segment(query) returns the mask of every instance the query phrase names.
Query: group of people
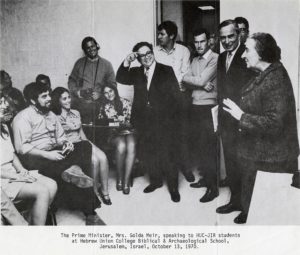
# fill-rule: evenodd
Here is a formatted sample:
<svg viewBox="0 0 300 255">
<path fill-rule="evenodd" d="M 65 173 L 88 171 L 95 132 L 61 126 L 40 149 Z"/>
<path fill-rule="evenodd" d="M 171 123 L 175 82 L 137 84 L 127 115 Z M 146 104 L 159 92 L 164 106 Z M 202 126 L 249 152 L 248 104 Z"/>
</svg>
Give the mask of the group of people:
<svg viewBox="0 0 300 255">
<path fill-rule="evenodd" d="M 154 47 L 148 42 L 138 42 L 117 69 L 116 77 L 110 62 L 99 56 L 100 46 L 92 36 L 84 38 L 81 45 L 85 55 L 76 62 L 69 77 L 68 88 L 58 87 L 52 91 L 49 76 L 39 75 L 36 81 L 25 86 L 23 93 L 25 100 L 17 89 L 11 87 L 11 79 L 5 71 L 1 71 L 1 147 L 6 147 L 5 156 L 1 160 L 1 179 L 7 182 L 1 189 L 12 201 L 33 199 L 31 224 L 45 224 L 48 207 L 52 204 L 57 190 L 62 193 L 70 205 L 81 209 L 87 216 L 87 224 L 104 224 L 95 212 L 101 201 L 108 205 L 112 204 L 108 190 L 109 161 L 105 152 L 104 144 L 112 148 L 117 172 L 116 189 L 126 194 L 130 194 L 130 176 L 137 158 L 145 173 L 149 175 L 150 184 L 144 189 L 144 193 L 150 193 L 163 186 L 165 179 L 173 202 L 180 202 L 178 175 L 180 170 L 192 188 L 207 188 L 200 202 L 207 203 L 219 196 L 219 186 L 230 186 L 231 196 L 229 203 L 217 208 L 216 212 L 222 214 L 240 211 L 234 222 L 239 224 L 246 223 L 255 182 L 257 170 L 294 173 L 298 170 L 297 159 L 299 154 L 295 102 L 292 85 L 287 72 L 280 61 L 281 51 L 274 38 L 268 33 L 256 33 L 249 36 L 249 24 L 245 18 L 239 17 L 233 20 L 225 20 L 218 27 L 218 38 L 224 50 L 220 55 L 208 30 L 198 27 L 193 33 L 195 56 L 182 44 L 176 43 L 177 27 L 173 21 L 164 21 L 158 27 L 158 46 Z M 119 96 L 116 82 L 134 87 L 133 103 Z M 117 127 L 104 134 L 97 133 L 97 127 L 90 135 L 85 135 L 83 124 L 94 127 L 106 125 Z M 220 181 L 219 165 L 220 141 L 222 141 L 227 178 Z M 196 183 L 192 168 L 199 169 L 201 177 Z M 29 170 L 39 169 L 39 175 L 32 175 Z M 140 65 L 131 66 L 136 60 Z"/>
</svg>

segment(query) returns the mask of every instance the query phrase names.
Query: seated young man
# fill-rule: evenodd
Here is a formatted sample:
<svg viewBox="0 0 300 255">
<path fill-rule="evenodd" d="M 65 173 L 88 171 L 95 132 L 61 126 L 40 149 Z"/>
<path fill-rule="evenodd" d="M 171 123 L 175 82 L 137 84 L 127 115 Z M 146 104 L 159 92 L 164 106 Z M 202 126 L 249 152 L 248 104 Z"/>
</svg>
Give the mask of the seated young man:
<svg viewBox="0 0 300 255">
<path fill-rule="evenodd" d="M 57 181 L 59 191 L 64 190 L 63 194 L 67 197 L 66 201 L 73 207 L 78 207 L 84 212 L 87 217 L 86 225 L 103 225 L 103 223 L 94 211 L 101 203 L 96 197 L 92 188 L 81 189 L 71 184 L 64 182 L 61 177 L 62 172 L 74 165 L 79 165 L 84 171 L 89 171 L 91 167 L 91 155 L 92 151 L 90 143 L 78 144 L 74 145 L 66 139 L 63 129 L 56 115 L 50 111 L 51 98 L 49 94 L 49 87 L 41 83 L 31 83 L 26 86 L 27 95 L 30 105 L 25 109 L 17 114 L 12 124 L 15 147 L 24 165 L 28 169 L 39 169 L 40 173 Z"/>
</svg>

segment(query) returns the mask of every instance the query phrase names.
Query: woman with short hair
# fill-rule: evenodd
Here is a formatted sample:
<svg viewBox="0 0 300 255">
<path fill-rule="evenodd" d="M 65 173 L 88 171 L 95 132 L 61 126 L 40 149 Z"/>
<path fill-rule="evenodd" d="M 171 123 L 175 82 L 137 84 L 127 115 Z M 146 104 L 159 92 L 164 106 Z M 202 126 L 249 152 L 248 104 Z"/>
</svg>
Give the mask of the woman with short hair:
<svg viewBox="0 0 300 255">
<path fill-rule="evenodd" d="M 244 86 L 242 90 L 239 106 L 229 99 L 224 99 L 224 105 L 223 109 L 239 122 L 238 153 L 238 159 L 239 169 L 242 173 L 241 213 L 235 218 L 234 222 L 239 224 L 247 221 L 248 214 L 256 176 L 257 170 L 280 173 L 294 173 L 298 168 L 298 164 L 299 146 L 298 141 L 295 102 L 292 85 L 287 72 L 280 60 L 281 56 L 281 51 L 275 40 L 270 34 L 264 33 L 255 33 L 248 38 L 245 44 L 246 49 L 242 56 L 245 60 L 248 67 L 258 72 L 258 76 Z"/>
</svg>

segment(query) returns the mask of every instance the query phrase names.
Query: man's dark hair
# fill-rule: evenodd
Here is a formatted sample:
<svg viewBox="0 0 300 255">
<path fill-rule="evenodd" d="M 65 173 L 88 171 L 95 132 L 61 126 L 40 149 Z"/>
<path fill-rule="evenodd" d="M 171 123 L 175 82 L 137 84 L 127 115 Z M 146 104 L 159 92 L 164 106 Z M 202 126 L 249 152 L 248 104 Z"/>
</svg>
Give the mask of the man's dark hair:
<svg viewBox="0 0 300 255">
<path fill-rule="evenodd" d="M 246 29 L 249 30 L 249 24 L 247 19 L 243 17 L 237 17 L 234 19 L 237 24 L 245 24 Z"/>
<path fill-rule="evenodd" d="M 95 43 L 97 47 L 98 51 L 100 48 L 100 47 L 96 40 L 95 39 L 95 38 L 89 36 L 87 37 L 86 37 L 82 40 L 81 47 L 84 52 L 85 52 L 85 47 L 87 43 L 91 41 Z"/>
<path fill-rule="evenodd" d="M 202 28 L 198 28 L 194 30 L 193 31 L 193 37 L 200 36 L 198 35 L 205 34 L 207 39 L 208 40 L 210 35 L 208 31 L 206 29 Z"/>
<path fill-rule="evenodd" d="M 48 76 L 44 74 L 40 74 L 38 75 L 37 75 L 36 79 L 36 83 L 45 83 L 45 82 L 51 86 L 51 82 L 49 76 Z"/>
<path fill-rule="evenodd" d="M 169 36 L 174 35 L 173 41 L 174 39 L 174 42 L 176 38 L 178 33 L 178 29 L 176 23 L 172 21 L 168 21 L 170 20 L 166 21 L 165 21 L 161 23 L 158 27 L 158 31 L 160 31 L 164 29 L 168 35 Z"/>
<path fill-rule="evenodd" d="M 49 89 L 47 85 L 42 83 L 39 83 L 33 82 L 27 85 L 26 85 L 23 91 L 23 93 L 24 97 L 28 104 L 31 104 L 31 100 L 37 101 L 36 100 L 38 99 L 39 95 L 45 92 L 49 91 Z"/>
<path fill-rule="evenodd" d="M 277 44 L 274 38 L 270 34 L 266 33 L 255 33 L 250 36 L 250 39 L 252 39 L 256 42 L 255 47 L 256 50 L 258 54 L 261 58 L 261 60 L 269 63 L 273 63 L 279 61 L 281 58 L 281 50 L 279 46 Z"/>
<path fill-rule="evenodd" d="M 229 25 L 234 25 L 235 29 L 238 35 L 239 33 L 240 32 L 237 24 L 234 20 L 229 19 L 227 20 L 226 20 L 219 24 L 218 29 L 218 31 L 222 30 L 220 29 Z"/>
<path fill-rule="evenodd" d="M 153 48 L 152 44 L 151 44 L 147 42 L 140 42 L 138 43 L 133 47 L 132 52 L 136 52 L 142 47 L 147 46 L 153 53 Z"/>
</svg>

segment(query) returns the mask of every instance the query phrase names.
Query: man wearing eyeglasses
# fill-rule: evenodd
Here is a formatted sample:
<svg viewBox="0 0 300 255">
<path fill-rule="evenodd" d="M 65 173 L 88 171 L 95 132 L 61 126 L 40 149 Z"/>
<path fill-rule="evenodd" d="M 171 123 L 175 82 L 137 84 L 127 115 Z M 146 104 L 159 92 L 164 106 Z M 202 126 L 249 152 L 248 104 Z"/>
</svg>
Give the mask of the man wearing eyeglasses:
<svg viewBox="0 0 300 255">
<path fill-rule="evenodd" d="M 173 166 L 171 162 L 175 152 L 175 140 L 176 120 L 176 115 L 180 106 L 180 95 L 178 83 L 172 67 L 161 64 L 155 61 L 152 44 L 146 42 L 140 42 L 133 47 L 133 52 L 127 56 L 117 71 L 117 81 L 123 84 L 134 86 L 134 95 L 131 121 L 134 127 L 137 131 L 138 147 L 139 157 L 143 163 L 150 177 L 150 185 L 144 189 L 144 193 L 150 193 L 163 186 L 163 176 L 165 176 L 171 196 L 172 201 L 176 202 L 180 202 L 180 195 L 178 191 L 178 173 L 177 168 Z M 136 60 L 141 64 L 140 67 L 129 67 Z"/>
<path fill-rule="evenodd" d="M 89 123 L 93 121 L 95 113 L 95 109 L 97 100 L 99 100 L 102 87 L 107 84 L 116 85 L 115 78 L 115 74 L 111 63 L 107 60 L 99 56 L 100 47 L 96 40 L 92 37 L 85 37 L 82 42 L 81 47 L 84 52 L 85 56 L 77 60 L 69 77 L 68 86 L 70 90 L 71 94 L 73 107 L 79 111 L 81 115 L 83 123 Z"/>
</svg>

